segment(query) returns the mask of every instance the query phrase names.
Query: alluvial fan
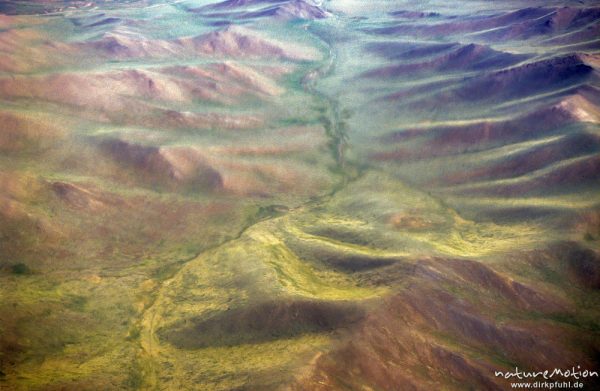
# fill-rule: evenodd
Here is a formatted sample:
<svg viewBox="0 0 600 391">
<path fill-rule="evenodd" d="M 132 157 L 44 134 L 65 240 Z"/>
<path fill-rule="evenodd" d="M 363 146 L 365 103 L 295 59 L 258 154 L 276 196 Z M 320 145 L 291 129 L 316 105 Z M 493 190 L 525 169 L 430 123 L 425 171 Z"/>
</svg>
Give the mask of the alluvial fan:
<svg viewBox="0 0 600 391">
<path fill-rule="evenodd" d="M 566 381 L 586 390 L 600 386 L 600 7 L 593 1 L 581 1 L 230 0 L 26 1 L 0 1 L 0 390 L 466 390 L 500 390 Z M 571 371 L 543 378 L 556 369 Z"/>
</svg>

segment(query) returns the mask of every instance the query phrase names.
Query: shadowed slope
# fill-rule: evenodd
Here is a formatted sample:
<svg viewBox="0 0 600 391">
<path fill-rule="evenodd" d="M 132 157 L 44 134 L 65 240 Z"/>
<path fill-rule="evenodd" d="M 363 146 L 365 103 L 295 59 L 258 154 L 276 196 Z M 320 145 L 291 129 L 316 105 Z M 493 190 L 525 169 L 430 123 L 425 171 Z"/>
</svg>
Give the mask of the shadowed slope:
<svg viewBox="0 0 600 391">
<path fill-rule="evenodd" d="M 361 311 L 352 305 L 328 302 L 308 301 L 294 301 L 288 302 L 268 302 L 245 306 L 239 309 L 231 309 L 208 318 L 187 321 L 181 326 L 173 325 L 166 331 L 158 334 L 165 340 L 181 349 L 196 349 L 213 346 L 232 346 L 251 343 L 255 344 L 283 338 L 293 338 L 303 334 L 330 332 L 341 327 L 349 327 L 361 318 Z"/>
</svg>

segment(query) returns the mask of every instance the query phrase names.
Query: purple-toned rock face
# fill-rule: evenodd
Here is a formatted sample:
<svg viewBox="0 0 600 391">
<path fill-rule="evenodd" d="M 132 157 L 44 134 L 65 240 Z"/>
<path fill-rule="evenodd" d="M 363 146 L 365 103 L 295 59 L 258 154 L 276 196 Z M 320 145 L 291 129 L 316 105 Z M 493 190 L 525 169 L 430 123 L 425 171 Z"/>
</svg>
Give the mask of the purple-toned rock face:
<svg viewBox="0 0 600 391">
<path fill-rule="evenodd" d="M 247 19 L 262 18 L 280 20 L 284 20 L 305 19 L 309 20 L 326 18 L 328 15 L 327 11 L 320 5 L 310 0 L 229 0 L 194 9 L 193 11 L 206 15 L 208 17 L 232 17 L 235 19 Z"/>
<path fill-rule="evenodd" d="M 576 389 L 600 389 L 600 377 L 582 375 L 599 370 L 600 334 L 600 7 L 592 0 L 399 1 L 381 0 L 44 0 L 0 1 L 0 390 L 502 390 L 537 387 L 533 382 L 578 381 Z M 555 369 L 576 371 L 578 377 L 531 378 Z"/>
</svg>

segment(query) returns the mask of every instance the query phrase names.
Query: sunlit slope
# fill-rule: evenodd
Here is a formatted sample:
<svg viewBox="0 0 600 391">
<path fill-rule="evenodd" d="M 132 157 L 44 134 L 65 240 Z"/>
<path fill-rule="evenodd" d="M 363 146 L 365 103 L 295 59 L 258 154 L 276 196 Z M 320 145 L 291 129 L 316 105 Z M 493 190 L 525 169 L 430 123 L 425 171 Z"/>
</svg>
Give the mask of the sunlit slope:
<svg viewBox="0 0 600 391">
<path fill-rule="evenodd" d="M 303 90 L 300 80 L 306 70 L 317 66 L 324 56 L 317 47 L 271 39 L 267 34 L 240 27 L 213 29 L 202 24 L 187 27 L 189 34 L 177 38 L 155 37 L 146 25 L 153 20 L 144 6 L 114 11 L 112 18 L 98 12 L 83 12 L 45 18 L 30 16 L 4 16 L 6 46 L 4 59 L 14 65 L 0 76 L 2 132 L 0 142 L 2 152 L 5 205 L 2 212 L 8 223 L 42 225 L 55 214 L 59 217 L 48 230 L 60 234 L 63 214 L 70 213 L 74 218 L 64 224 L 84 224 L 83 214 L 91 212 L 100 219 L 129 205 L 133 206 L 153 197 L 168 210 L 168 203 L 191 203 L 220 212 L 224 203 L 241 209 L 262 204 L 248 199 L 281 198 L 280 202 L 293 204 L 327 189 L 336 183 L 335 162 L 328 152 L 328 140 L 320 119 L 325 102 Z M 20 50 L 46 50 L 48 45 L 65 56 L 66 64 L 50 52 L 45 60 L 36 63 L 38 56 Z M 6 245 L 18 246 L 19 241 L 11 237 L 18 230 L 7 230 Z M 186 14 L 166 5 L 172 18 Z M 32 59 L 19 68 L 21 58 Z M 52 241 L 39 240 L 39 246 L 47 245 Z M 44 263 L 43 256 L 35 262 Z"/>
<path fill-rule="evenodd" d="M 292 208 L 311 196 L 328 191 L 340 179 L 320 117 L 326 102 L 306 92 L 300 81 L 305 73 L 324 62 L 326 54 L 315 40 L 304 41 L 291 33 L 286 40 L 276 39 L 277 33 L 242 27 L 214 27 L 179 8 L 157 4 L 157 9 L 141 3 L 99 11 L 89 7 L 47 17 L 32 15 L 2 15 L 0 81 L 2 131 L 0 135 L 1 166 L 0 217 L 2 284 L 0 351 L 2 389 L 84 388 L 134 388 L 142 384 L 139 362 L 141 321 L 145 310 L 153 302 L 161 283 L 197 254 L 239 234 L 246 227 L 270 214 L 271 204 Z M 153 23 L 179 24 L 169 32 L 153 29 Z"/>
<path fill-rule="evenodd" d="M 352 16 L 367 14 L 366 19 L 347 21 L 345 32 L 354 39 L 332 38 L 340 64 L 336 73 L 325 85 L 336 92 L 354 115 L 349 121 L 354 142 L 352 151 L 375 165 L 386 167 L 403 179 L 434 191 L 466 213 L 515 218 L 577 211 L 597 204 L 598 162 L 599 47 L 597 29 L 600 10 L 592 2 L 579 4 L 518 2 L 489 4 L 474 2 L 461 11 L 443 2 L 427 2 L 414 7 L 407 3 L 378 3 L 369 10 L 360 9 L 351 2 L 334 2 L 331 6 Z M 535 199 L 549 195 L 557 198 L 556 206 Z M 586 194 L 586 203 L 572 202 L 573 196 Z M 480 202 L 481 197 L 490 201 L 485 205 Z"/>
<path fill-rule="evenodd" d="M 391 390 L 398 384 L 411 384 L 416 388 L 438 385 L 460 390 L 463 385 L 498 388 L 501 384 L 489 369 L 503 370 L 513 365 L 541 366 L 578 360 L 590 365 L 589 350 L 576 347 L 591 340 L 585 335 L 597 315 L 589 304 L 576 304 L 582 295 L 592 294 L 586 278 L 575 270 L 578 265 L 561 265 L 553 250 L 535 250 L 552 245 L 552 235 L 541 227 L 525 224 L 509 227 L 465 220 L 437 200 L 402 185 L 385 175 L 367 174 L 339 192 L 250 227 L 239 237 L 188 262 L 174 277 L 165 283 L 142 321 L 142 361 L 152 383 L 160 388 L 209 389 L 272 389 L 290 383 L 294 389 L 359 389 L 364 383 Z M 568 256 L 580 253 L 584 262 L 597 263 L 597 257 L 568 242 L 559 249 Z M 559 282 L 540 274 L 542 267 L 547 270 L 571 271 Z M 542 255 L 546 261 L 543 266 L 529 263 Z M 532 362 L 531 349 L 541 354 Z M 559 345 L 553 340 L 559 334 L 563 339 Z"/>
</svg>

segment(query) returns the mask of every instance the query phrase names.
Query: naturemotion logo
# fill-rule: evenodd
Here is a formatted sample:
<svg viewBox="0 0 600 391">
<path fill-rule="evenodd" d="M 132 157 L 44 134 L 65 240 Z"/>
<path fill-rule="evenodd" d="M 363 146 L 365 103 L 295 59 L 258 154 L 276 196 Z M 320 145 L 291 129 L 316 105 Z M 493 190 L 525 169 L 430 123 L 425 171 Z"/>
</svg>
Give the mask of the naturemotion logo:
<svg viewBox="0 0 600 391">
<path fill-rule="evenodd" d="M 546 380 L 552 379 L 557 377 L 568 378 L 572 378 L 576 380 L 594 377 L 599 377 L 599 372 L 585 369 L 582 370 L 579 364 L 577 368 L 573 367 L 569 369 L 564 369 L 556 368 L 552 370 L 534 371 L 523 371 L 516 367 L 514 371 L 494 371 L 496 377 L 501 377 L 505 379 L 520 379 L 518 380 L 542 378 Z"/>
</svg>

